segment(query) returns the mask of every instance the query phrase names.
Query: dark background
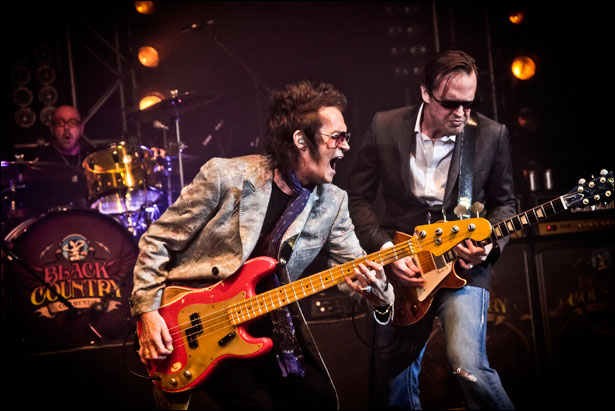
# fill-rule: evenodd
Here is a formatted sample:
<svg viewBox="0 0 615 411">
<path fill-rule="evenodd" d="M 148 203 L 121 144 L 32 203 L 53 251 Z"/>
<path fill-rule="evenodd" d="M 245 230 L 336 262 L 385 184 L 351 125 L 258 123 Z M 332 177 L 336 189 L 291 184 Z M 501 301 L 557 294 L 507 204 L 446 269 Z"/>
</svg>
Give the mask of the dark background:
<svg viewBox="0 0 615 411">
<path fill-rule="evenodd" d="M 92 141 L 102 144 L 137 136 L 145 146 L 162 145 L 162 132 L 151 127 L 152 119 L 132 115 L 143 92 L 156 87 L 168 96 L 171 89 L 198 96 L 180 114 L 181 139 L 187 146 L 185 153 L 194 157 L 185 167 L 188 181 L 203 162 L 214 156 L 233 156 L 257 152 L 264 124 L 269 91 L 302 79 L 329 82 L 341 89 L 349 99 L 346 121 L 353 134 L 352 146 L 358 145 L 374 112 L 419 101 L 417 69 L 437 50 L 458 46 L 476 57 L 481 73 L 478 87 L 484 102 L 477 110 L 509 126 L 520 193 L 526 188 L 520 175 L 531 163 L 537 170 L 551 168 L 556 186 L 568 190 L 579 178 L 597 173 L 600 168 L 609 168 L 607 103 L 600 99 L 609 95 L 610 81 L 599 74 L 608 68 L 608 56 L 601 31 L 607 9 L 550 3 L 531 6 L 522 2 L 160 2 L 152 15 L 139 15 L 129 2 L 113 3 L 103 7 L 59 4 L 28 7 L 18 5 L 10 20 L 5 38 L 10 52 L 5 83 L 10 92 L 5 95 L 3 155 L 6 160 L 15 144 L 33 143 L 48 136 L 48 129 L 41 121 L 36 70 L 45 63 L 56 72 L 52 86 L 58 90 L 57 104 L 75 104 L 87 119 L 86 134 Z M 14 68 L 19 66 L 29 68 L 33 79 L 24 86 L 33 92 L 33 102 L 27 106 L 38 116 L 32 127 L 19 127 L 13 119 L 18 107 L 10 97 L 17 86 L 12 79 Z M 509 68 L 513 59 L 520 54 L 532 56 L 538 64 L 536 77 L 525 81 L 514 79 Z M 148 69 L 137 63 L 136 50 L 143 44 L 154 44 L 161 52 L 162 62 L 158 68 Z M 339 169 L 335 182 L 344 188 L 353 153 L 352 149 Z M 534 127 L 529 130 L 518 126 L 517 117 L 523 109 L 531 110 Z M 525 11 L 526 20 L 519 26 L 507 21 L 511 11 Z M 155 118 L 172 127 L 171 114 L 161 110 Z M 216 97 L 214 103 L 199 105 L 208 96 Z M 121 55 L 119 59 L 109 46 L 117 45 Z M 111 86 L 121 77 L 122 91 Z M 41 45 L 49 58 L 41 63 Z M 176 139 L 175 129 L 171 127 L 168 138 Z M 71 84 L 71 64 L 75 81 Z M 195 22 L 200 28 L 189 30 Z M 211 133 L 208 145 L 202 144 Z"/>
<path fill-rule="evenodd" d="M 188 183 L 204 162 L 214 156 L 235 156 L 259 152 L 270 91 L 303 79 L 332 83 L 346 94 L 349 104 L 344 117 L 353 136 L 351 147 L 358 147 L 374 112 L 419 102 L 417 69 L 436 51 L 457 46 L 475 56 L 480 69 L 479 90 L 484 102 L 477 110 L 509 126 L 518 193 L 523 210 L 568 191 L 580 179 L 613 167 L 610 113 L 612 86 L 608 10 L 594 3 L 528 2 L 157 2 L 154 15 L 138 15 L 130 1 L 103 4 L 17 4 L 2 24 L 5 43 L 2 160 L 12 160 L 15 152 L 31 156 L 31 146 L 44 142 L 50 132 L 40 117 L 45 105 L 36 96 L 43 86 L 35 74 L 45 64 L 55 74 L 49 84 L 58 92 L 53 106 L 75 103 L 86 121 L 85 134 L 97 147 L 132 138 L 149 147 L 162 145 L 162 132 L 151 125 L 156 119 L 171 127 L 166 137 L 175 141 L 174 112 L 162 109 L 147 117 L 136 113 L 141 93 L 157 87 L 169 97 L 171 90 L 189 94 L 179 112 L 181 139 L 186 145 L 184 171 Z M 495 269 L 488 341 L 489 357 L 519 409 L 545 405 L 600 404 L 609 397 L 603 375 L 612 369 L 613 239 L 611 231 L 514 239 Z M 131 375 L 117 361 L 127 351 L 115 345 L 35 357 L 15 363 L 26 380 L 30 369 L 38 369 L 38 379 L 29 385 L 47 389 L 48 397 L 39 397 L 42 404 L 56 403 L 54 396 L 69 384 L 74 398 L 92 396 L 101 407 L 121 403 L 150 408 L 149 383 Z M 322 315 L 308 315 L 340 392 L 342 409 L 362 409 L 369 403 L 369 345 L 357 341 L 347 301 L 332 291 L 306 303 L 312 308 L 345 306 Z M 424 361 L 422 389 L 425 408 L 463 408 L 444 361 L 437 327 Z M 522 54 L 533 56 L 538 66 L 535 78 L 524 81 L 514 79 L 509 68 L 514 58 Z M 530 193 L 523 171 L 551 169 L 555 186 L 553 190 Z M 31 90 L 32 102 L 22 104 L 37 116 L 31 125 L 23 128 L 15 120 L 17 109 L 15 90 L 21 87 Z M 148 43 L 157 47 L 163 56 L 160 66 L 151 70 L 138 64 L 137 48 Z M 344 189 L 353 156 L 352 148 L 338 167 L 335 182 Z M 374 325 L 364 313 L 359 319 L 359 333 L 368 340 Z M 512 11 L 525 11 L 526 21 L 517 27 L 507 20 Z M 604 303 L 594 317 L 580 315 L 591 303 Z M 606 270 L 595 268 L 596 255 L 606 255 L 610 257 Z M 520 113 L 529 113 L 531 128 L 522 128 L 517 120 Z M 580 302 L 579 296 L 594 296 L 599 288 L 601 299 Z M 16 67 L 31 72 L 30 81 L 24 81 Z M 179 185 L 178 166 L 174 163 L 173 183 Z M 133 356 L 128 365 L 141 372 Z"/>
</svg>

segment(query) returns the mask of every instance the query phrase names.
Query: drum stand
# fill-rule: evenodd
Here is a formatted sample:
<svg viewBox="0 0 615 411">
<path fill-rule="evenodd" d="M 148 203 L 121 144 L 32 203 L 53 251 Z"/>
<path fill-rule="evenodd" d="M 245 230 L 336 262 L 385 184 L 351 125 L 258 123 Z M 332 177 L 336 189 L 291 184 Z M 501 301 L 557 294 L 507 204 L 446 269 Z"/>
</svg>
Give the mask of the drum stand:
<svg viewBox="0 0 615 411">
<path fill-rule="evenodd" d="M 176 134 L 177 144 L 177 151 L 178 163 L 180 178 L 180 191 L 184 186 L 184 172 L 183 167 L 182 154 L 184 147 L 182 140 L 181 142 L 180 127 L 179 104 L 181 104 L 181 99 L 178 98 L 178 90 L 172 90 L 171 93 L 172 98 L 171 103 L 174 110 L 174 116 L 172 117 L 175 123 Z"/>
</svg>

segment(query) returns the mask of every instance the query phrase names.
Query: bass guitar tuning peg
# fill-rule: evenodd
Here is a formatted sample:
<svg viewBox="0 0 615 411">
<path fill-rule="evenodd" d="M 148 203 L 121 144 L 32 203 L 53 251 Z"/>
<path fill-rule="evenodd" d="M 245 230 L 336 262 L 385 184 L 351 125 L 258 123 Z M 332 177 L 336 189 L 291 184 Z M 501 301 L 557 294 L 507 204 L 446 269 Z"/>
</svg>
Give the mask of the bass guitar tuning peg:
<svg viewBox="0 0 615 411">
<path fill-rule="evenodd" d="M 463 219 L 463 217 L 465 214 L 468 208 L 461 204 L 458 204 L 454 209 L 454 214 L 458 216 L 459 219 Z"/>
<path fill-rule="evenodd" d="M 477 219 L 478 218 L 480 213 L 484 210 L 484 206 L 483 204 L 479 202 L 476 202 L 472 204 L 471 209 L 470 209 L 472 213 L 476 215 Z"/>
</svg>

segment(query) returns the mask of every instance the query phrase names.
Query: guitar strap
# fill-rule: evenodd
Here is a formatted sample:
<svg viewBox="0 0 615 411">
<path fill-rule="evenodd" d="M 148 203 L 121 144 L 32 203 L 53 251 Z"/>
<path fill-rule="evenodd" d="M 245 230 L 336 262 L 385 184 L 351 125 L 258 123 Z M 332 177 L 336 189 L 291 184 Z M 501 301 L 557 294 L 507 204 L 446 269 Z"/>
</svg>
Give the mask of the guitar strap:
<svg viewBox="0 0 615 411">
<path fill-rule="evenodd" d="M 477 132 L 478 126 L 471 118 L 464 128 L 460 136 L 460 154 L 459 177 L 458 204 L 463 205 L 466 209 L 464 216 L 466 218 L 471 218 L 471 213 L 470 209 L 472 202 L 473 176 L 473 163 L 475 147 L 475 137 Z"/>
</svg>

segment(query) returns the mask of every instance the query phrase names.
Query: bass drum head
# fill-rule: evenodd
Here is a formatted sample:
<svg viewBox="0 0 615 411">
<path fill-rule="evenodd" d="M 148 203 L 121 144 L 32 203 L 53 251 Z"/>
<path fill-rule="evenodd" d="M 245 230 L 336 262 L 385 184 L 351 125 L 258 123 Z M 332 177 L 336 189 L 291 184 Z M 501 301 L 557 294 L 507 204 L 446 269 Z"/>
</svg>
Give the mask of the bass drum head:
<svg viewBox="0 0 615 411">
<path fill-rule="evenodd" d="M 10 309 L 8 317 L 12 340 L 21 350 L 38 352 L 75 348 L 97 344 L 106 344 L 123 340 L 134 324 L 130 314 L 129 299 L 133 284 L 132 275 L 138 251 L 135 240 L 121 224 L 109 217 L 92 210 L 67 210 L 50 212 L 24 222 L 8 234 L 6 240 L 12 247 L 13 251 L 30 269 L 14 263 L 5 265 L 4 272 Z"/>
</svg>

